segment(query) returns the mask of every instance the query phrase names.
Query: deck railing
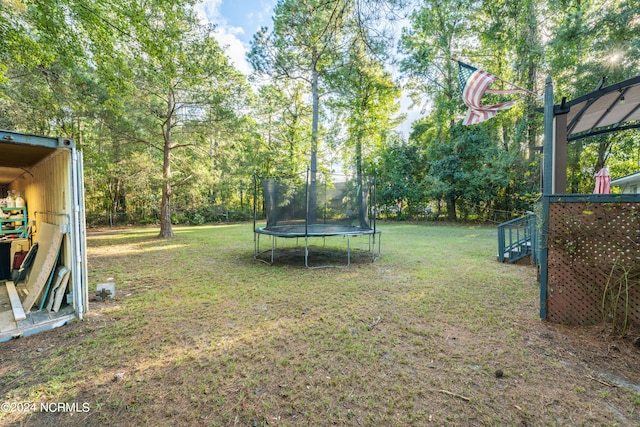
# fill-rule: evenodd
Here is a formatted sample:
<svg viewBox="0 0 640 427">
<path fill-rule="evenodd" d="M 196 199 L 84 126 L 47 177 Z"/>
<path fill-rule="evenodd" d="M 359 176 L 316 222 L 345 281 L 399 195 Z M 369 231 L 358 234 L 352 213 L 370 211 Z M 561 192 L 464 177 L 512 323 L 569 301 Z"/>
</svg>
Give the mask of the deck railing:
<svg viewBox="0 0 640 427">
<path fill-rule="evenodd" d="M 535 213 L 529 212 L 525 216 L 508 221 L 498 225 L 498 262 L 506 262 L 513 263 L 529 255 L 532 255 L 532 263 L 537 263 L 537 250 L 538 240 L 537 219 Z"/>
</svg>

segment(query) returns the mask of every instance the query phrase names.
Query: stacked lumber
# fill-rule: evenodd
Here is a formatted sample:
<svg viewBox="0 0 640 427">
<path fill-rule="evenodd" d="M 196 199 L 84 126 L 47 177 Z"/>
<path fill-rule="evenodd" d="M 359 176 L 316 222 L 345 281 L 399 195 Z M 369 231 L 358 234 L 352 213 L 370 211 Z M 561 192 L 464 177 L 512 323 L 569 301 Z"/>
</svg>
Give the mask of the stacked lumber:
<svg viewBox="0 0 640 427">
<path fill-rule="evenodd" d="M 40 310 L 46 307 L 48 311 L 56 312 L 60 309 L 69 280 L 70 274 L 70 269 L 59 264 L 60 253 L 63 237 L 61 226 L 42 222 L 38 228 L 37 242 L 32 246 L 23 263 L 14 282 L 5 282 L 16 321 L 25 319 L 27 314 L 35 307 Z"/>
</svg>

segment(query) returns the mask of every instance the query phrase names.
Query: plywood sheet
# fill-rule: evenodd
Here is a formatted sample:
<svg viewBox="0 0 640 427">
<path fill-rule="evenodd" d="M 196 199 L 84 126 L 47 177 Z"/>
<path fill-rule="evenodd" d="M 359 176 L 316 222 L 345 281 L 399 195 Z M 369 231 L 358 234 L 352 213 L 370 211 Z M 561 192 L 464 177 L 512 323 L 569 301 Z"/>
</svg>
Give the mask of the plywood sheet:
<svg viewBox="0 0 640 427">
<path fill-rule="evenodd" d="M 59 266 L 56 271 L 55 281 L 52 287 L 48 300 L 47 307 L 46 306 L 47 311 L 52 311 L 53 306 L 58 292 L 62 293 L 63 295 L 64 291 L 60 292 L 60 288 L 63 282 L 65 283 L 65 288 L 68 281 L 70 272 L 70 270 L 65 266 Z"/>
<path fill-rule="evenodd" d="M 66 290 L 69 279 L 70 274 L 68 273 L 64 275 L 58 288 L 56 291 L 56 295 L 54 303 L 52 308 L 54 312 L 58 312 L 61 306 Z"/>
<path fill-rule="evenodd" d="M 29 312 L 40 295 L 50 276 L 56 262 L 61 244 L 63 235 L 60 229 L 60 226 L 41 222 L 38 231 L 37 242 L 39 247 L 28 278 L 25 285 L 25 289 L 27 294 L 22 303 L 25 313 Z"/>
</svg>

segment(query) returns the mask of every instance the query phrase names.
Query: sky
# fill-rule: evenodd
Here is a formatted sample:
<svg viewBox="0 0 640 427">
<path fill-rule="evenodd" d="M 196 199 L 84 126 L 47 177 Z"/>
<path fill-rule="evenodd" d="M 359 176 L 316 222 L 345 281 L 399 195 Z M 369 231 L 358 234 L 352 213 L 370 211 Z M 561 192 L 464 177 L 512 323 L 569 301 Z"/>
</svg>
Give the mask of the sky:
<svg viewBox="0 0 640 427">
<path fill-rule="evenodd" d="M 263 26 L 272 27 L 273 10 L 276 4 L 276 0 L 206 0 L 197 7 L 202 19 L 217 26 L 215 34 L 217 40 L 225 50 L 235 67 L 247 75 L 251 73 L 251 68 L 246 59 L 246 54 L 250 48 L 250 43 L 255 33 Z"/>
<path fill-rule="evenodd" d="M 248 76 L 252 70 L 245 56 L 250 48 L 250 43 L 255 33 L 263 26 L 272 28 L 273 11 L 277 0 L 204 0 L 203 3 L 198 4 L 197 9 L 202 21 L 216 25 L 215 37 L 223 48 L 235 67 Z M 397 131 L 407 136 L 411 130 L 411 123 L 419 118 L 422 114 L 419 107 L 413 106 L 407 95 L 403 94 L 401 101 L 401 112 L 406 113 L 408 117 L 403 124 L 398 127 Z"/>
</svg>

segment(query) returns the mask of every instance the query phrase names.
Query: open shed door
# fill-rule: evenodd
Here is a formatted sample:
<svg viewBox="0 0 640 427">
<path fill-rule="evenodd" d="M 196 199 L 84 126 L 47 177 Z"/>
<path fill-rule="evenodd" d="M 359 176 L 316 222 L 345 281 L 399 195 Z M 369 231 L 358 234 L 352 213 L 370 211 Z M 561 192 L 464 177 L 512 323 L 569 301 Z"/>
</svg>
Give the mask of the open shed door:
<svg viewBox="0 0 640 427">
<path fill-rule="evenodd" d="M 77 285 L 72 290 L 76 313 L 81 320 L 88 307 L 88 291 L 87 286 L 88 280 L 86 246 L 86 224 L 84 184 L 83 163 L 82 153 L 78 151 L 74 148 L 72 155 L 72 177 L 74 212 L 74 218 L 71 225 L 72 229 L 75 262 L 74 273 L 80 279 Z"/>
</svg>

